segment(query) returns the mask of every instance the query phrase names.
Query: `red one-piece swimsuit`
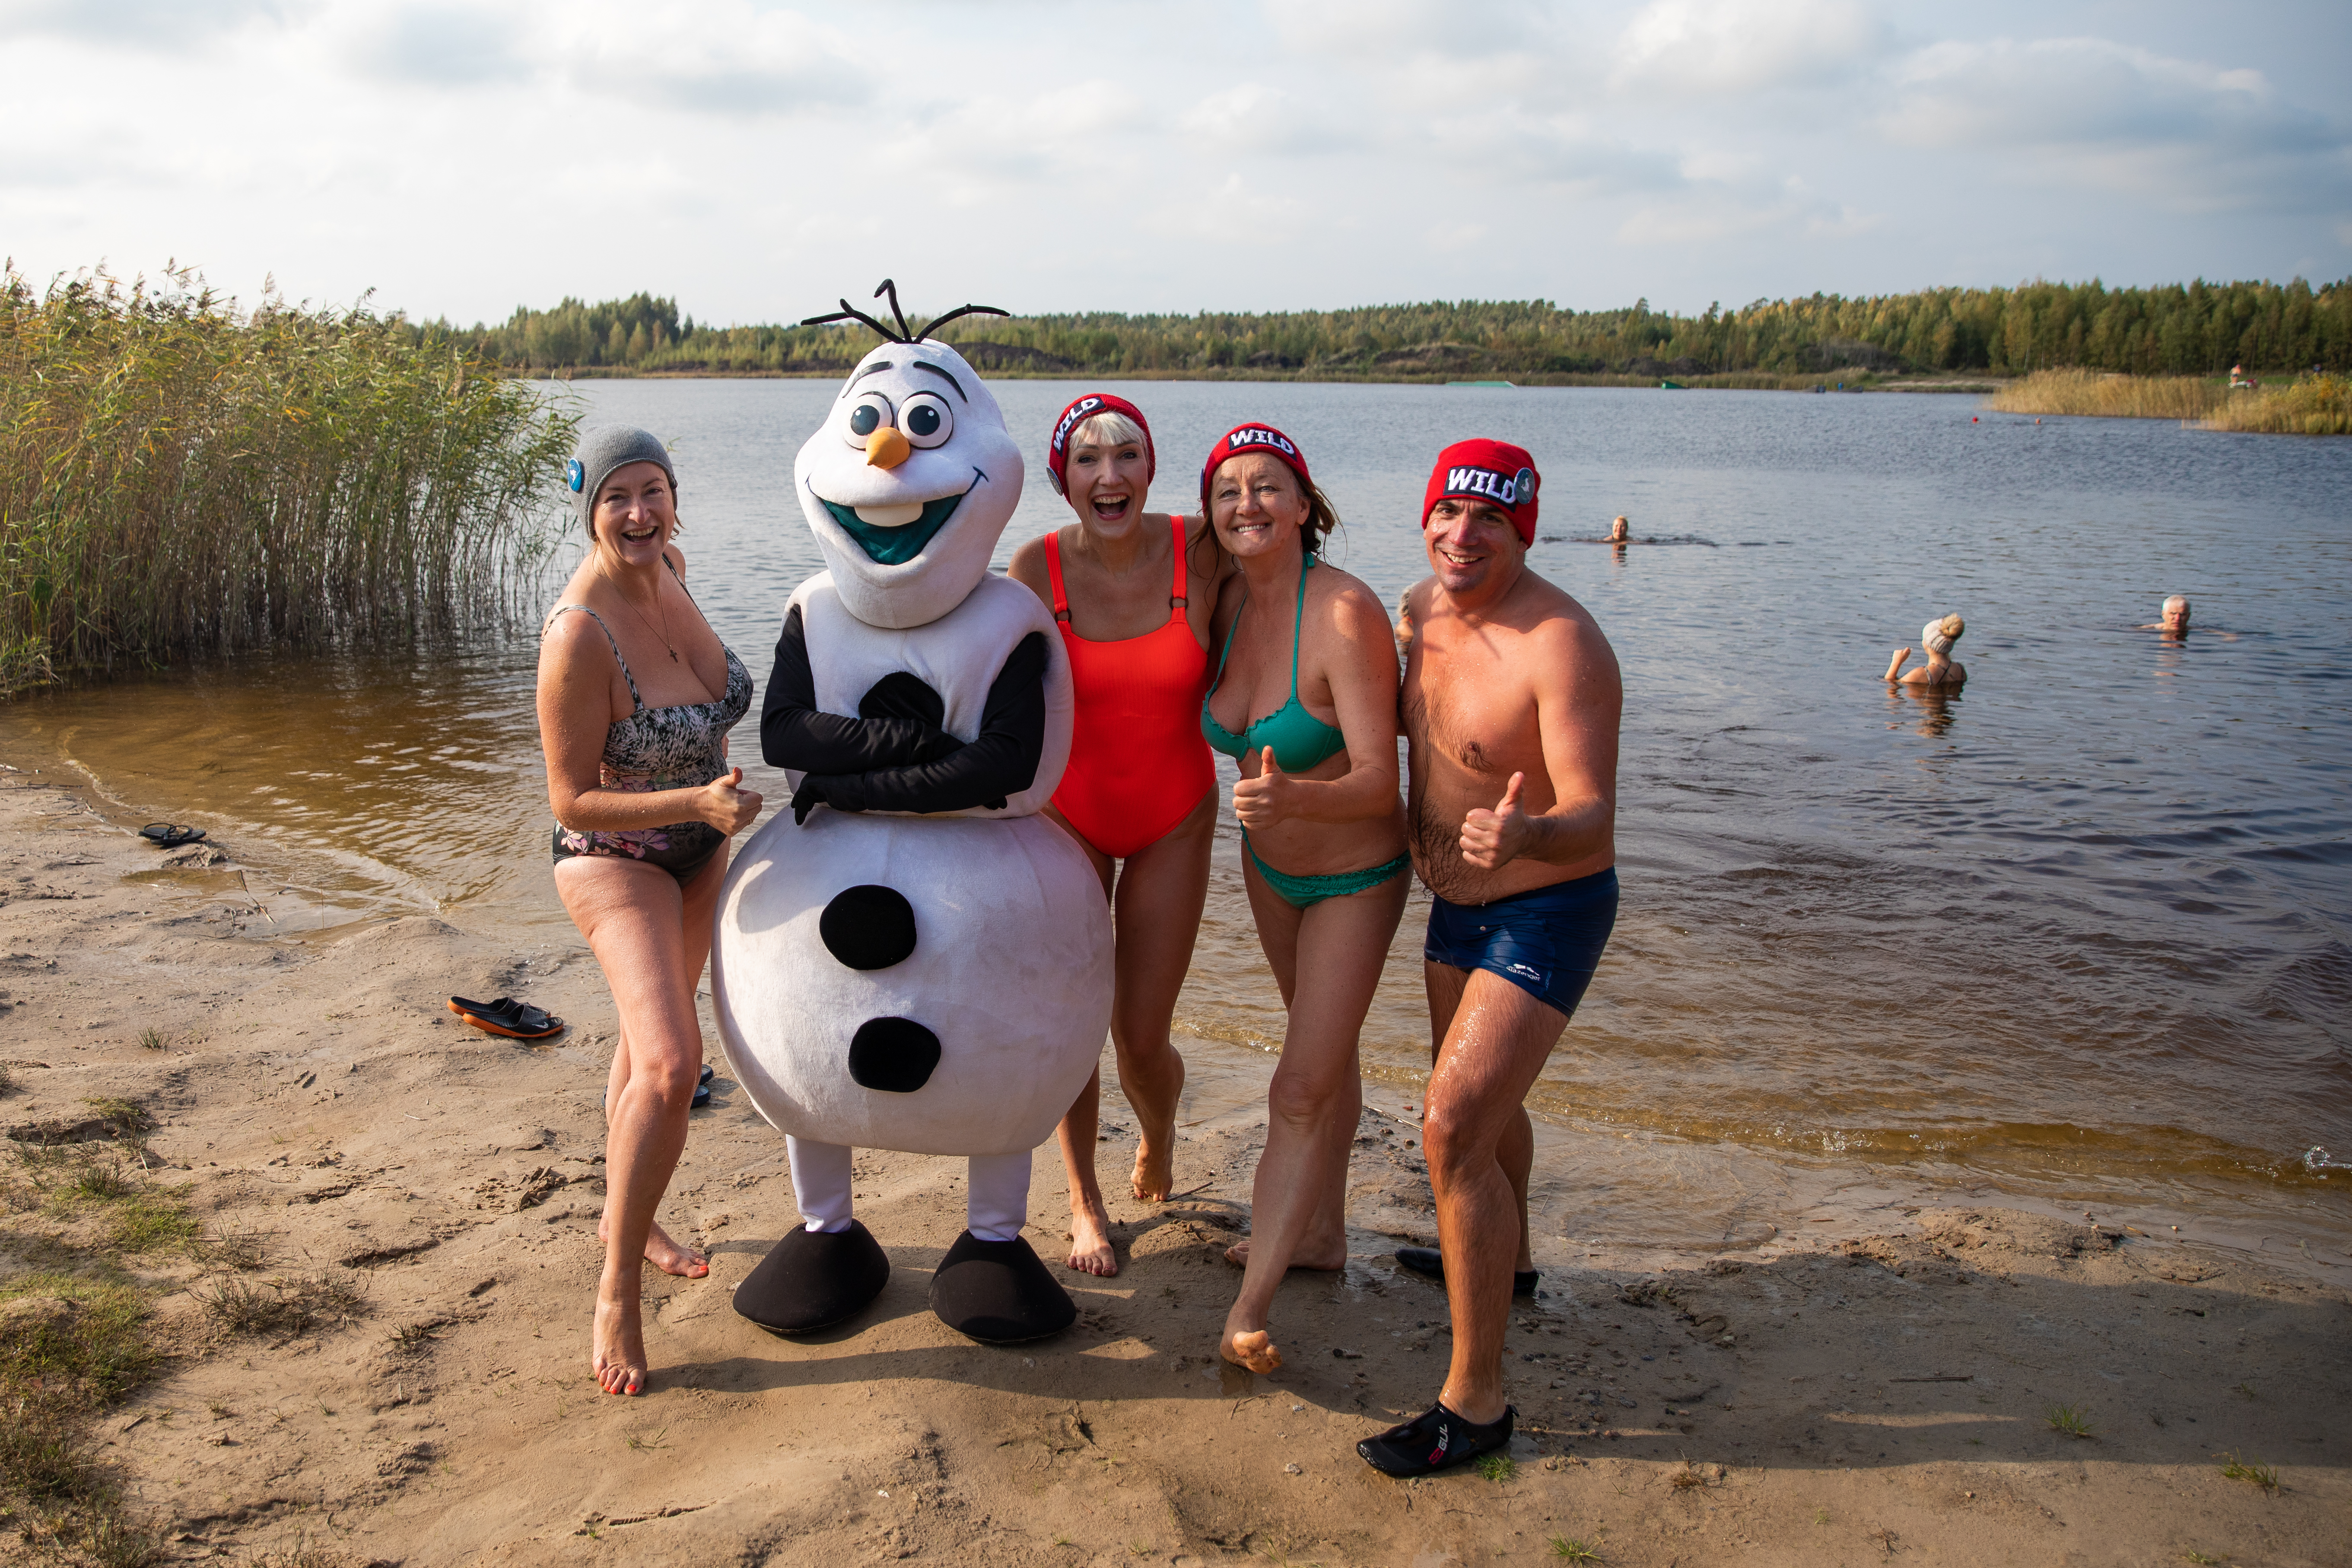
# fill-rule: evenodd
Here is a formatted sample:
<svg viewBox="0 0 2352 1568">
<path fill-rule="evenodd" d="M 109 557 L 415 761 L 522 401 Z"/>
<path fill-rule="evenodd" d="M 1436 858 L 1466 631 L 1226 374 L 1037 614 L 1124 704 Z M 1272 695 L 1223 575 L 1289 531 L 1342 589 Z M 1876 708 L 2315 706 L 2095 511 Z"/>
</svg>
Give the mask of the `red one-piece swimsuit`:
<svg viewBox="0 0 2352 1568">
<path fill-rule="evenodd" d="M 1091 641 L 1074 634 L 1061 567 L 1057 532 L 1045 537 L 1055 616 L 1069 656 L 1076 708 L 1069 761 L 1052 805 L 1093 847 L 1114 858 L 1126 858 L 1158 840 L 1180 824 L 1214 784 L 1213 763 L 1197 718 L 1207 678 L 1208 654 L 1192 631 L 1187 616 L 1184 519 L 1174 516 L 1171 616 L 1164 624 L 1141 637 L 1112 641 Z"/>
</svg>

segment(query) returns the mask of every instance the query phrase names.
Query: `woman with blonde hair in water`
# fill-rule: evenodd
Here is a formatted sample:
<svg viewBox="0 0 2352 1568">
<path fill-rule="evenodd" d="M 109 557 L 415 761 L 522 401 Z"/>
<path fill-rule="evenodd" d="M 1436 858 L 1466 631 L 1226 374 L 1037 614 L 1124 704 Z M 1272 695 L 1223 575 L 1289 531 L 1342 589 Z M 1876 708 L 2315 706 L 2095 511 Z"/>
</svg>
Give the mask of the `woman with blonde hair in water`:
<svg viewBox="0 0 2352 1568">
<path fill-rule="evenodd" d="M 1253 1183 L 1251 1237 L 1227 1253 L 1246 1270 L 1220 1341 L 1223 1358 L 1254 1372 L 1271 1372 L 1284 1361 L 1267 1326 L 1274 1296 L 1288 1268 L 1344 1268 L 1346 1171 L 1361 1109 L 1358 1038 L 1406 899 L 1409 866 L 1398 784 L 1398 667 L 1393 630 L 1380 601 L 1359 579 L 1317 560 L 1317 550 L 1337 521 L 1296 443 L 1269 426 L 1242 425 L 1219 440 L 1202 470 L 1203 507 L 1237 569 L 1217 608 L 1222 649 L 1199 722 L 1211 746 L 1236 758 L 1241 776 L 1233 792 L 1244 880 L 1259 938 L 1288 1013 L 1281 1056 L 1269 1089 L 1266 1140 Z"/>
<path fill-rule="evenodd" d="M 1171 1191 L 1174 1121 L 1186 1071 L 1169 1033 L 1205 904 L 1217 792 L 1213 761 L 1197 728 L 1197 706 L 1205 683 L 1210 622 L 1223 576 L 1232 570 L 1203 519 L 1145 513 L 1157 457 L 1142 411 L 1118 395 L 1095 392 L 1073 401 L 1058 417 L 1048 440 L 1048 471 L 1077 521 L 1018 548 L 1008 570 L 1051 608 L 1070 658 L 1076 709 L 1070 761 L 1046 813 L 1085 848 L 1114 908 L 1115 986 L 1111 1033 L 1121 1088 L 1140 1125 L 1129 1190 L 1138 1201 L 1163 1202 Z M 1119 1268 L 1095 1164 L 1101 1094 L 1097 1069 L 1058 1128 L 1073 1208 L 1068 1268 L 1101 1277 Z"/>
<path fill-rule="evenodd" d="M 1968 677 L 1964 667 L 1948 658 L 1954 646 L 1965 629 L 1964 619 L 1956 613 L 1930 620 L 1922 629 L 1921 645 L 1927 656 L 1927 664 L 1904 673 L 1902 667 L 1913 650 L 1908 645 L 1895 649 L 1884 679 L 1900 686 L 1932 689 L 1954 688 L 1962 684 Z"/>
<path fill-rule="evenodd" d="M 536 702 L 554 826 L 555 889 L 602 966 L 618 1014 L 619 1039 L 607 1083 L 606 1202 L 599 1230 L 606 1249 L 592 1321 L 592 1371 L 607 1394 L 642 1394 L 648 1373 L 640 1318 L 642 1263 L 689 1279 L 707 1276 L 708 1261 L 663 1233 L 654 1215 L 684 1146 L 703 1052 L 695 989 L 709 952 L 729 837 L 752 823 L 763 802 L 726 762 L 726 732 L 747 713 L 753 688 L 748 670 L 709 626 L 683 584 L 683 558 L 670 542 L 677 527 L 675 471 L 663 444 L 643 430 L 602 426 L 584 432 L 567 478 L 591 546 L 542 629 Z"/>
</svg>

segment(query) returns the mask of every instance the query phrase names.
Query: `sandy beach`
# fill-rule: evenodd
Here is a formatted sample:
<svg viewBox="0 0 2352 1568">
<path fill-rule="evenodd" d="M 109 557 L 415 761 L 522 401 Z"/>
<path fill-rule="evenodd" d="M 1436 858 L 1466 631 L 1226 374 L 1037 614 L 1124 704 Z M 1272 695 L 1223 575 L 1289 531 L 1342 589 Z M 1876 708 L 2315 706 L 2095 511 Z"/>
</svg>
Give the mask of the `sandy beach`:
<svg viewBox="0 0 2352 1568">
<path fill-rule="evenodd" d="M 1370 1085 L 1353 1178 L 1351 1259 L 1344 1276 L 1297 1274 L 1276 1304 L 1285 1369 L 1253 1379 L 1214 1361 L 1262 1121 L 1247 1084 L 1210 1086 L 1179 1150 L 1177 1201 L 1112 1204 L 1125 1268 L 1105 1281 L 1069 1276 L 1081 1322 L 1057 1340 L 996 1349 L 961 1342 L 925 1309 L 929 1270 L 962 1224 L 960 1161 L 861 1155 L 859 1207 L 895 1269 L 877 1306 L 841 1331 L 786 1342 L 735 1317 L 728 1294 L 794 1216 L 782 1143 L 719 1072 L 661 1217 L 712 1253 L 711 1278 L 648 1285 L 649 1396 L 604 1397 L 586 1369 L 611 1007 L 583 947 L 525 944 L 422 916 L 288 932 L 249 896 L 271 847 L 239 841 L 164 856 L 67 786 L 11 771 L 0 794 L 0 1058 L 8 1063 L 5 1316 L 12 1326 L 71 1319 L 38 1271 L 118 1268 L 150 1299 L 158 1370 L 99 1415 L 89 1438 L 171 1559 L 381 1563 L 616 1562 L 1110 1563 L 1867 1563 L 2337 1564 L 2352 1562 L 2352 1303 L 2344 1289 L 2245 1255 L 2084 1219 L 1990 1208 L 1893 1211 L 1870 1233 L 1785 1239 L 1673 1274 L 1549 1258 L 1540 1295 L 1516 1310 L 1508 1370 L 1522 1426 L 1510 1466 L 1402 1486 L 1368 1471 L 1351 1444 L 1433 1397 L 1448 1345 L 1443 1289 L 1396 1267 L 1395 1245 L 1435 1238 L 1409 1097 Z M 526 995 L 572 1022 L 566 1036 L 531 1047 L 472 1031 L 441 1006 L 447 994 Z M 115 1214 L 135 1202 L 184 1205 L 200 1237 L 125 1251 Z M 1038 1154 L 1032 1238 L 1042 1254 L 1061 1243 L 1062 1175 L 1049 1147 Z M 259 1332 L 226 1326 L 223 1293 L 312 1304 Z M 1131 1158 L 1130 1118 L 1114 1093 L 1106 1107 L 1106 1177 Z M 119 1163 L 121 1195 L 75 1197 L 59 1173 Z M 0 1551 L 38 1554 L 39 1520 L 8 1519 Z M 2275 1489 L 2224 1475 L 2225 1456 L 2269 1468 Z"/>
</svg>

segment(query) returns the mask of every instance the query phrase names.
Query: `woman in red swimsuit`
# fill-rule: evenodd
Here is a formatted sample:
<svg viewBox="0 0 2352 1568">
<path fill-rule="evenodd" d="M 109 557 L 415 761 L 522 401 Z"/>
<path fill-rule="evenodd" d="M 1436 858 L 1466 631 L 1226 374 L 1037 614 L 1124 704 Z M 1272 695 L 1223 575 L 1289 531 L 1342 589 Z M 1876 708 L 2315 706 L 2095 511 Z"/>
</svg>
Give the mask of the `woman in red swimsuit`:
<svg viewBox="0 0 2352 1568">
<path fill-rule="evenodd" d="M 1051 606 L 1070 658 L 1076 707 L 1071 759 L 1047 813 L 1076 837 L 1093 860 L 1115 914 L 1116 984 L 1112 1032 L 1121 1086 L 1141 1125 L 1130 1186 L 1137 1200 L 1162 1202 L 1171 1190 L 1174 1118 L 1186 1071 L 1169 1033 L 1205 903 L 1217 795 L 1214 770 L 1197 720 L 1207 677 L 1209 622 L 1229 564 L 1203 518 L 1146 514 L 1142 509 L 1156 464 L 1149 429 L 1139 410 L 1117 395 L 1096 392 L 1075 401 L 1055 424 L 1047 465 L 1078 521 L 1019 548 L 1009 571 Z M 1095 1168 L 1100 1074 L 1078 1096 L 1058 1130 L 1072 1196 L 1071 1268 L 1108 1277 L 1119 1268 Z"/>
</svg>

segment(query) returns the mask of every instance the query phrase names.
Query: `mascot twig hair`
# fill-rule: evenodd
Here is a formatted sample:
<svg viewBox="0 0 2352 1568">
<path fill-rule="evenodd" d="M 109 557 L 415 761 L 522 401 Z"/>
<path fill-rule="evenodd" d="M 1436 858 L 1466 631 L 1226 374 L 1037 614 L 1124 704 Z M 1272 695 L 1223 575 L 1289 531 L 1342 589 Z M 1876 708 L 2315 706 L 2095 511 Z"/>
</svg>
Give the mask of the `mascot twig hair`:
<svg viewBox="0 0 2352 1568">
<path fill-rule="evenodd" d="M 910 330 L 899 305 L 893 279 L 887 279 L 875 289 L 874 298 L 887 296 L 890 310 L 898 327 L 896 331 L 874 317 L 853 307 L 845 298 L 839 300 L 840 311 L 804 319 L 799 324 L 804 326 L 831 324 L 851 320 L 864 323 L 888 342 L 914 344 L 931 337 L 942 325 L 968 315 L 983 314 L 1005 317 L 1012 313 L 998 308 L 968 303 L 930 321 L 919 331 Z"/>
</svg>

